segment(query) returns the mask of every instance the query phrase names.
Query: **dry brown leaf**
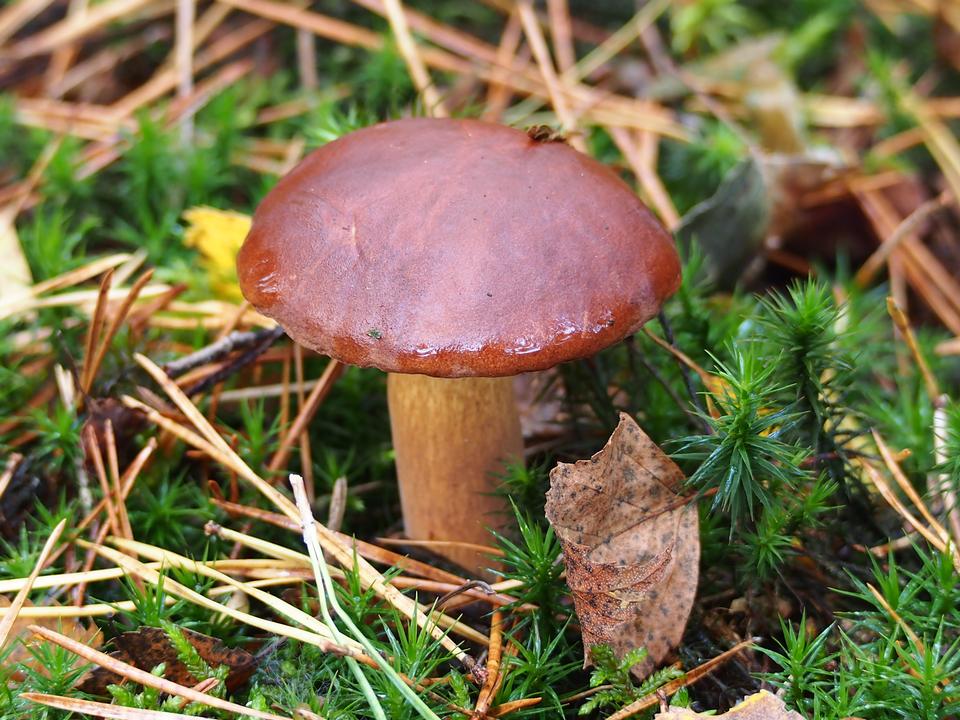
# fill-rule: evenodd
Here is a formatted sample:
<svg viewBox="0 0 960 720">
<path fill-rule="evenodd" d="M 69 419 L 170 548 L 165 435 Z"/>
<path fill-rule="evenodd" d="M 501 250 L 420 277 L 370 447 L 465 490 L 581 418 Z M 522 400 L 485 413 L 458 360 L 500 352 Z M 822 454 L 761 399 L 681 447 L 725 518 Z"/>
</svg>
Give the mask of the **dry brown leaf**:
<svg viewBox="0 0 960 720">
<path fill-rule="evenodd" d="M 665 712 L 661 712 L 654 716 L 654 720 L 698 720 L 704 718 L 734 720 L 803 720 L 802 716 L 796 712 L 788 709 L 780 698 L 766 691 L 761 691 L 746 698 L 726 713 L 718 714 L 697 713 L 688 709 L 678 708 L 672 708 Z"/>
<path fill-rule="evenodd" d="M 149 672 L 162 663 L 165 665 L 164 678 L 182 685 L 193 686 L 200 680 L 192 675 L 186 665 L 179 660 L 177 653 L 165 631 L 155 627 L 142 627 L 137 630 L 121 634 L 112 640 L 115 650 L 109 655 L 123 662 Z M 180 627 L 184 636 L 210 666 L 226 665 L 231 669 L 227 679 L 227 689 L 233 689 L 243 684 L 254 670 L 254 656 L 242 649 L 227 647 L 215 638 Z M 105 668 L 98 666 L 82 678 L 77 686 L 81 691 L 96 695 L 107 695 L 107 685 L 122 683 L 122 677 Z"/>
<path fill-rule="evenodd" d="M 604 448 L 590 459 L 571 464 L 560 463 L 550 473 L 551 487 L 547 494 L 546 514 L 562 543 L 567 574 L 583 636 L 587 666 L 590 646 L 607 643 L 619 657 L 642 645 L 649 653 L 647 660 L 633 670 L 639 676 L 645 675 L 679 643 L 696 594 L 700 546 L 696 505 L 677 495 L 685 479 L 680 470 L 626 413 L 621 413 L 619 424 Z"/>
</svg>

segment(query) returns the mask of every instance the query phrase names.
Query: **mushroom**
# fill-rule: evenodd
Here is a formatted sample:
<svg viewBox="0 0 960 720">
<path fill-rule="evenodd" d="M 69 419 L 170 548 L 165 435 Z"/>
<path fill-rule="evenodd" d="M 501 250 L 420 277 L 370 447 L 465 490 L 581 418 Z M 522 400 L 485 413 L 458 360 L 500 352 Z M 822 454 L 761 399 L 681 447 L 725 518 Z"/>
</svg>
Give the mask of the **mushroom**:
<svg viewBox="0 0 960 720">
<path fill-rule="evenodd" d="M 405 533 L 411 538 L 489 544 L 488 527 L 503 529 L 510 521 L 505 499 L 494 494 L 506 460 L 522 460 L 523 445 L 510 377 L 591 355 L 637 331 L 678 287 L 681 269 L 673 241 L 631 189 L 606 166 L 552 138 L 475 120 L 418 118 L 387 122 L 353 132 L 316 150 L 276 185 L 259 206 L 237 261 L 242 294 L 262 313 L 275 319 L 296 342 L 346 363 L 388 371 L 388 397 Z M 476 573 L 490 560 L 470 548 L 453 547 L 441 553 Z"/>
</svg>

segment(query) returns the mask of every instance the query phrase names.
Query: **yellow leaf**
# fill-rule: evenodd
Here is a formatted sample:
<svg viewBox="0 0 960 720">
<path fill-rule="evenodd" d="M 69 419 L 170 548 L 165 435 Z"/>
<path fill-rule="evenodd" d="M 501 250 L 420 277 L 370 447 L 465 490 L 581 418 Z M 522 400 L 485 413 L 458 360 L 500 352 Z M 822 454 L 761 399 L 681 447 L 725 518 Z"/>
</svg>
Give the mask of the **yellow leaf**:
<svg viewBox="0 0 960 720">
<path fill-rule="evenodd" d="M 236 256 L 250 228 L 251 220 L 249 216 L 232 211 L 220 210 L 208 207 L 198 206 L 184 211 L 184 217 L 188 224 L 184 238 L 185 245 L 199 250 L 202 256 L 202 263 L 209 276 L 211 287 L 220 298 L 235 301 L 243 300 L 237 281 L 236 268 Z"/>
</svg>

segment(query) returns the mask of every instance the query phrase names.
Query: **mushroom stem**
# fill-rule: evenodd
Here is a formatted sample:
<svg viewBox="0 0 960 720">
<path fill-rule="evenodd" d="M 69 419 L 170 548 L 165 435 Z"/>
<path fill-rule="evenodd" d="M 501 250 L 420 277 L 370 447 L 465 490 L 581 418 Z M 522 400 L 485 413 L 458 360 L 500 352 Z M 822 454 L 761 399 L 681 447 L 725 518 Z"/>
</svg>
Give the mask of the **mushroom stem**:
<svg viewBox="0 0 960 720">
<path fill-rule="evenodd" d="M 494 494 L 506 461 L 523 459 L 523 444 L 520 424 L 515 402 L 512 378 L 462 378 L 452 379 L 392 373 L 388 376 L 388 399 L 400 494 L 406 534 L 410 539 L 451 540 L 490 546 L 492 539 L 487 528 L 501 530 L 510 524 L 509 505 L 502 496 Z M 467 548 L 438 548 L 439 553 L 477 574 L 494 564 L 488 556 Z"/>
</svg>

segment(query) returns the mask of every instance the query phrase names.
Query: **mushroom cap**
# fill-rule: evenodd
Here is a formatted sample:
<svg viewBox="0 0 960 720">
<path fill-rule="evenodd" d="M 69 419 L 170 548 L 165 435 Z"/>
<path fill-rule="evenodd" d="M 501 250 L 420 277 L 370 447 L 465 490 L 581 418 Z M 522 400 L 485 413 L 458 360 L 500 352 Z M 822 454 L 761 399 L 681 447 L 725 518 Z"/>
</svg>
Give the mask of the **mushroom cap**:
<svg viewBox="0 0 960 720">
<path fill-rule="evenodd" d="M 296 342 L 348 364 L 443 377 L 512 375 L 591 355 L 638 330 L 679 286 L 680 266 L 673 240 L 627 185 L 604 165 L 561 142 L 541 142 L 518 130 L 474 120 L 417 118 L 388 122 L 353 132 L 316 150 L 278 183 L 259 206 L 237 260 L 241 291 L 258 311 L 275 319 Z"/>
</svg>

